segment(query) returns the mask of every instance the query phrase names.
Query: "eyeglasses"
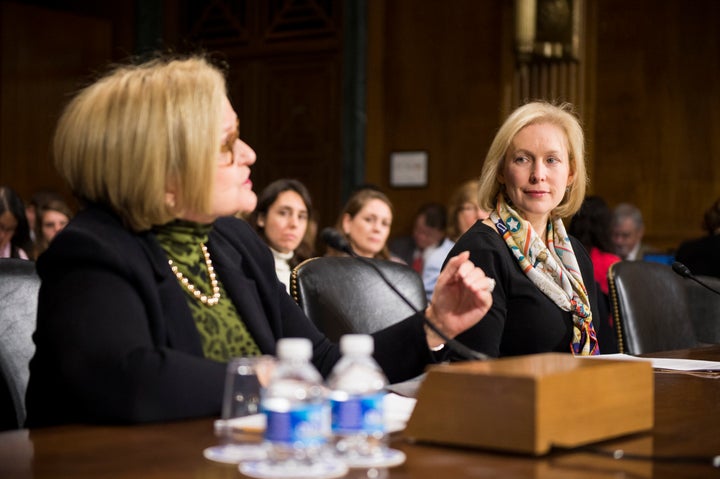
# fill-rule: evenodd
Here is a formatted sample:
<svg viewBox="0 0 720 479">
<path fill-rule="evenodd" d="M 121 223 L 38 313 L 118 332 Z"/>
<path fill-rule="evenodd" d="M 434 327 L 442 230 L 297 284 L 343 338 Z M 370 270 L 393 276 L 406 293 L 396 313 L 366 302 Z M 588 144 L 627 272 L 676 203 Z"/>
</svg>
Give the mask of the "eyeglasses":
<svg viewBox="0 0 720 479">
<path fill-rule="evenodd" d="M 221 154 L 218 158 L 218 166 L 231 166 L 234 162 L 234 149 L 237 142 L 239 138 L 239 120 L 236 120 L 236 127 L 234 131 L 230 133 L 225 142 L 221 146 L 220 150 Z"/>
</svg>

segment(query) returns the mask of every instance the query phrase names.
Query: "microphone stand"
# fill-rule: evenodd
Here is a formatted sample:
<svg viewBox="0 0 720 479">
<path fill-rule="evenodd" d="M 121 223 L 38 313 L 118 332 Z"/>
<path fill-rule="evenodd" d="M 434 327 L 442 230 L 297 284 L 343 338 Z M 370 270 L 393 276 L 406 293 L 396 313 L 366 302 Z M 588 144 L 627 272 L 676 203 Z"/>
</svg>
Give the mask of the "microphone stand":
<svg viewBox="0 0 720 479">
<path fill-rule="evenodd" d="M 716 294 L 720 295 L 720 291 L 713 288 L 709 285 L 702 281 L 693 274 L 685 264 L 676 261 L 672 265 L 672 269 L 678 274 L 683 277 L 688 278 L 692 280 Z"/>
</svg>

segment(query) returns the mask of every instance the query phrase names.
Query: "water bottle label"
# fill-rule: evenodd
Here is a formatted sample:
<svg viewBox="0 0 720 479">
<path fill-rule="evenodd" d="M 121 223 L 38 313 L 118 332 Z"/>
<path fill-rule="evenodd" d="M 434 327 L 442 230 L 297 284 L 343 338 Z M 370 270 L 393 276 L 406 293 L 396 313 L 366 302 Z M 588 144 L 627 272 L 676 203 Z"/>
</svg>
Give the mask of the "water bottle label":
<svg viewBox="0 0 720 479">
<path fill-rule="evenodd" d="M 378 432 L 384 432 L 384 424 L 383 401 L 384 393 L 362 396 L 351 396 L 345 400 L 331 400 L 332 420 L 332 429 L 334 433 L 363 432 L 371 433 Z"/>
<path fill-rule="evenodd" d="M 312 446 L 320 445 L 326 442 L 328 429 L 328 409 L 322 405 L 316 404 L 302 406 L 293 410 L 280 412 L 264 409 L 267 421 L 265 437 L 268 441 L 295 445 Z"/>
</svg>

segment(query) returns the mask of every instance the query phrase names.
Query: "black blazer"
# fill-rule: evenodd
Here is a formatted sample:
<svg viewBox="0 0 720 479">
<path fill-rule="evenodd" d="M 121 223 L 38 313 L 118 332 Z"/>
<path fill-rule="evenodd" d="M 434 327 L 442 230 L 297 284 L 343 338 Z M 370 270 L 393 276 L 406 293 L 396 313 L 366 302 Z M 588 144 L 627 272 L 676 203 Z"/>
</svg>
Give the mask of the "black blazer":
<svg viewBox="0 0 720 479">
<path fill-rule="evenodd" d="M 497 282 L 494 290 L 492 307 L 480 322 L 459 335 L 456 339 L 470 347 L 493 357 L 499 357 L 532 354 L 547 352 L 571 352 L 573 326 L 571 314 L 562 310 L 536 286 L 530 280 L 521 269 L 513 254 L 495 229 L 479 221 L 461 237 L 448 255 L 449 258 L 465 250 L 470 251 L 470 260 Z M 595 330 L 598 331 L 599 312 L 592 263 L 584 247 L 576 239 L 571 237 L 571 242 L 589 297 Z M 599 344 L 600 352 L 604 345 Z"/>
<path fill-rule="evenodd" d="M 686 265 L 694 275 L 714 276 L 720 279 L 720 233 L 690 240 L 681 243 L 676 253 L 676 260 Z"/>
<path fill-rule="evenodd" d="M 77 216 L 54 240 L 37 264 L 42 282 L 39 295 L 37 327 L 34 337 L 36 352 L 30 364 L 30 378 L 26 397 L 29 427 L 70 422 L 131 423 L 219 415 L 226 365 L 204 357 L 199 336 L 183 290 L 168 266 L 167 257 L 151 231 L 136 234 L 125 229 L 117 216 L 101 207 L 91 206 Z M 218 219 L 209 235 L 208 247 L 218 276 L 263 354 L 274 354 L 276 341 L 283 337 L 307 337 L 314 345 L 313 363 L 326 376 L 340 355 L 338 348 L 319 332 L 290 297 L 275 275 L 273 258 L 267 246 L 244 221 L 233 218 Z M 432 357 L 427 347 L 421 318 L 417 315 L 375 334 L 376 358 L 391 381 L 403 380 L 421 373 Z"/>
</svg>

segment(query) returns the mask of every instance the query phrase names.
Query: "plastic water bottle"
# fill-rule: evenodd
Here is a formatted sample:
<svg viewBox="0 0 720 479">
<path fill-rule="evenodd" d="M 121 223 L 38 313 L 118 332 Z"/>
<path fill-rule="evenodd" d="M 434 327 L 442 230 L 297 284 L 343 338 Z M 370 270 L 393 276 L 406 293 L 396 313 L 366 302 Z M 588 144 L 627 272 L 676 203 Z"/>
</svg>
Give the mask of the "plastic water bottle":
<svg viewBox="0 0 720 479">
<path fill-rule="evenodd" d="M 341 337 L 340 346 L 343 355 L 336 365 L 328 379 L 327 384 L 330 391 L 330 401 L 332 413 L 332 440 L 336 454 L 351 466 L 359 466 L 372 462 L 374 458 L 381 456 L 387 446 L 387 436 L 385 431 L 383 402 L 386 391 L 387 380 L 384 374 L 372 356 L 374 348 L 373 338 L 368 335 L 352 334 Z"/>
<path fill-rule="evenodd" d="M 265 443 L 269 446 L 268 455 L 269 461 L 281 467 L 294 468 L 311 465 L 319 460 L 330 436 L 330 411 L 321 375 L 309 361 L 312 355 L 312 346 L 310 340 L 303 338 L 283 338 L 278 342 L 277 349 L 278 362 L 261 400 L 261 407 L 266 416 L 267 424 L 265 435 Z"/>
</svg>

